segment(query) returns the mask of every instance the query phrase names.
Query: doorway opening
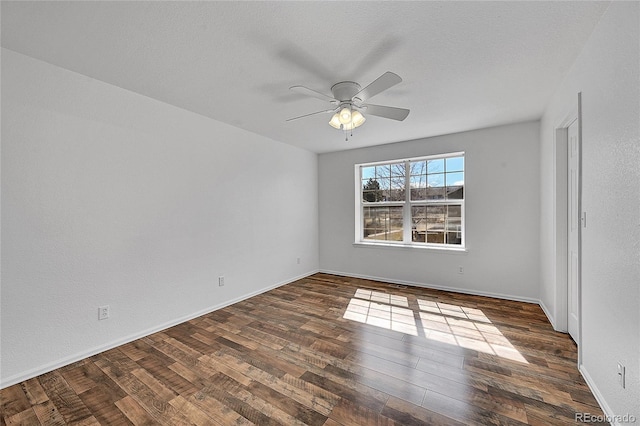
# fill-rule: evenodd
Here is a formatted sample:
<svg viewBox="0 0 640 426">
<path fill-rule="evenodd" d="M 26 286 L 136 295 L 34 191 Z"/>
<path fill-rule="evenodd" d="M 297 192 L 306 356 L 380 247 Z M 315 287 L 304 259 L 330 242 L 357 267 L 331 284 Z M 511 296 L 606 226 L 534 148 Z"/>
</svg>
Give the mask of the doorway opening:
<svg viewBox="0 0 640 426">
<path fill-rule="evenodd" d="M 578 346 L 578 357 L 580 361 L 581 315 L 581 231 L 584 224 L 583 220 L 581 202 L 581 93 L 578 93 L 577 106 L 556 126 L 555 137 L 555 174 L 554 179 L 555 187 L 554 216 L 555 256 L 555 320 L 554 328 L 558 331 L 567 332 Z"/>
</svg>

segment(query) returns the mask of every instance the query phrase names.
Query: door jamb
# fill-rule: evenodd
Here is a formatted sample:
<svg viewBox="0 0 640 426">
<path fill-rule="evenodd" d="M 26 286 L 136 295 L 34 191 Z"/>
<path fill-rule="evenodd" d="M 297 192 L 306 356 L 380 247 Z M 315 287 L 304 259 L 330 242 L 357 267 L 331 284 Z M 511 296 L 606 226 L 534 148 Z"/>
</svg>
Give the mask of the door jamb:
<svg viewBox="0 0 640 426">
<path fill-rule="evenodd" d="M 577 104 L 555 127 L 554 152 L 554 220 L 553 227 L 555 243 L 555 330 L 568 333 L 568 270 L 567 266 L 568 258 L 567 254 L 568 248 L 568 190 L 567 174 L 568 166 L 568 135 L 567 128 L 573 121 L 577 120 L 578 130 L 578 211 L 583 219 L 582 200 L 582 93 L 578 92 Z M 581 348 L 582 326 L 581 306 L 582 294 L 581 278 L 582 264 L 582 229 L 585 225 L 584 221 L 578 228 L 578 330 L 578 362 L 580 366 L 582 354 Z"/>
</svg>

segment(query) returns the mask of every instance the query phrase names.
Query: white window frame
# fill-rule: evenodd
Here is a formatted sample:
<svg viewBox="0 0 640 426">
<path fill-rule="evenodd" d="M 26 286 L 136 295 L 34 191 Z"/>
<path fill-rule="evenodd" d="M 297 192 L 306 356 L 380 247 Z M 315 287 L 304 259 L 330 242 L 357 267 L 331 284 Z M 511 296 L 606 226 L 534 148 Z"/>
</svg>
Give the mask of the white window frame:
<svg viewBox="0 0 640 426">
<path fill-rule="evenodd" d="M 466 184 L 462 199 L 426 200 L 411 200 L 411 192 L 410 187 L 411 177 L 409 164 L 412 162 L 442 159 L 457 157 L 466 157 L 464 152 L 454 152 L 449 153 L 401 159 L 355 164 L 354 168 L 355 174 L 355 245 L 398 247 L 408 247 L 462 251 L 466 251 L 466 225 L 465 210 Z M 461 244 L 453 244 L 418 242 L 412 242 L 412 225 L 411 206 L 426 206 L 430 205 L 460 205 L 461 211 Z M 362 169 L 370 166 L 399 164 L 404 162 L 405 168 L 405 201 L 363 202 L 362 179 Z M 398 207 L 403 207 L 403 241 L 377 240 L 364 240 L 363 218 L 365 206 Z M 467 178 L 465 158 L 465 166 L 463 170 L 465 182 Z"/>
</svg>

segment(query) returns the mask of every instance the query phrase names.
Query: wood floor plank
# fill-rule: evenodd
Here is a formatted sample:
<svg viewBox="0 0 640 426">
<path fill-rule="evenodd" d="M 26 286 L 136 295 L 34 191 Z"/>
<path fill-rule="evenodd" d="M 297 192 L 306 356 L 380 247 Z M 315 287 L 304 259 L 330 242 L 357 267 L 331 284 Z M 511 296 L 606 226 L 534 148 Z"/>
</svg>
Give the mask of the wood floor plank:
<svg viewBox="0 0 640 426">
<path fill-rule="evenodd" d="M 135 399 L 128 395 L 115 403 L 116 407 L 128 418 L 128 420 L 137 426 L 143 426 L 154 425 L 157 423 L 154 419 Z"/>
<path fill-rule="evenodd" d="M 313 384 L 333 394 L 338 396 L 343 400 L 357 400 L 359 405 L 367 408 L 374 412 L 380 412 L 386 403 L 387 398 L 379 399 L 358 391 L 358 389 L 342 385 L 322 375 L 315 374 L 311 372 L 307 372 L 299 378 Z"/>
<path fill-rule="evenodd" d="M 117 350 L 112 350 L 96 361 L 97 365 L 125 391 L 159 423 L 173 425 L 189 425 L 188 419 L 167 402 L 171 399 L 177 396 L 163 386 L 149 374 L 140 368 L 132 361 L 122 353 Z"/>
<path fill-rule="evenodd" d="M 214 425 L 223 426 L 225 425 L 216 421 L 199 408 L 186 399 L 182 396 L 178 396 L 168 402 L 178 411 L 184 414 L 192 424 L 200 426 Z"/>
<path fill-rule="evenodd" d="M 87 362 L 72 368 L 61 371 L 61 374 L 77 394 L 80 394 L 96 386 L 100 383 L 107 379 L 103 372 L 92 362 Z"/>
<path fill-rule="evenodd" d="M 35 405 L 43 403 L 49 400 L 49 398 L 37 379 L 38 378 L 33 378 L 20 383 L 20 385 L 25 395 L 29 401 L 31 405 Z"/>
<path fill-rule="evenodd" d="M 463 423 L 482 424 L 519 425 L 526 424 L 526 422 L 521 422 L 517 420 L 503 416 L 502 414 L 483 408 L 468 404 L 457 399 L 446 396 L 434 391 L 427 391 L 421 406 Z"/>
<path fill-rule="evenodd" d="M 360 373 L 350 373 L 344 372 L 344 374 L 357 382 L 380 391 L 418 405 L 423 400 L 426 390 L 424 387 L 406 382 L 393 376 L 379 372 L 374 369 L 364 368 L 360 368 Z M 339 368 L 333 365 L 328 365 L 325 369 L 332 372 L 337 375 L 341 373 Z"/>
<path fill-rule="evenodd" d="M 188 401 L 197 407 L 215 420 L 215 422 L 225 425 L 249 425 L 254 424 L 232 408 L 216 398 L 210 393 L 210 389 L 213 389 L 213 385 L 208 385 L 196 394 L 190 397 Z"/>
<path fill-rule="evenodd" d="M 32 405 L 29 399 L 25 393 L 21 384 L 16 384 L 2 390 L 1 398 L 0 400 L 2 417 L 5 419 L 29 409 Z"/>
<path fill-rule="evenodd" d="M 318 392 L 314 393 L 310 386 L 305 386 L 304 382 L 292 377 L 284 377 L 280 379 L 267 373 L 228 354 L 218 353 L 217 359 L 228 366 L 241 372 L 254 380 L 271 387 L 277 391 L 286 395 L 292 399 L 324 415 L 328 415 L 333 407 L 331 401 L 337 398 L 331 395 L 327 392 Z"/>
<path fill-rule="evenodd" d="M 238 400 L 238 404 L 241 404 L 242 409 L 237 411 L 243 413 L 243 416 L 257 424 L 269 424 L 269 423 L 300 426 L 305 424 L 297 418 L 289 414 L 285 411 L 279 409 L 277 405 L 273 405 L 260 397 L 249 392 L 248 388 L 242 385 L 231 378 L 225 378 L 217 381 L 219 388 L 224 390 L 230 396 Z"/>
<path fill-rule="evenodd" d="M 113 424 L 124 425 L 132 424 L 122 412 L 117 407 L 115 403 L 127 395 L 122 390 L 116 391 L 102 383 L 95 386 L 83 393 L 79 394 L 80 398 L 99 423 L 109 425 Z"/>
<path fill-rule="evenodd" d="M 216 359 L 209 356 L 204 356 L 200 358 L 203 365 L 208 367 L 216 373 L 213 374 L 222 373 L 231 378 L 244 385 L 247 386 L 252 382 L 251 378 L 243 374 L 239 371 L 223 363 L 218 362 Z"/>
<path fill-rule="evenodd" d="M 221 373 L 212 378 L 216 384 L 207 387 L 201 391 L 202 394 L 217 400 L 254 424 L 277 425 L 277 421 L 252 406 L 239 395 L 234 392 L 234 385 L 238 383 Z"/>
<path fill-rule="evenodd" d="M 250 393 L 277 407 L 305 424 L 313 426 L 318 426 L 324 424 L 327 418 L 325 415 L 313 410 L 266 385 L 256 381 L 252 381 L 247 388 Z"/>
<path fill-rule="evenodd" d="M 45 374 L 39 377 L 39 382 L 49 397 L 51 401 L 62 415 L 66 422 L 71 423 L 78 423 L 93 416 L 91 412 L 69 385 L 63 377 L 61 373 L 55 371 Z"/>
<path fill-rule="evenodd" d="M 51 401 L 48 400 L 44 402 L 33 406 L 33 409 L 37 417 L 41 424 L 46 425 L 65 425 L 66 423 L 62 415 Z"/>
<path fill-rule="evenodd" d="M 403 425 L 417 425 L 448 426 L 458 426 L 465 424 L 446 416 L 424 408 L 395 397 L 390 397 L 381 414 Z"/>
<path fill-rule="evenodd" d="M 186 379 L 174 370 L 169 367 L 173 364 L 168 364 L 152 355 L 140 359 L 136 362 L 140 367 L 162 383 L 167 388 L 173 391 L 175 394 L 184 396 L 185 398 L 195 393 L 199 390 L 199 387 L 190 381 Z"/>
<path fill-rule="evenodd" d="M 289 363 L 298 365 L 306 369 L 306 372 L 300 377 L 307 381 L 316 382 L 315 384 L 343 398 L 350 398 L 344 394 L 349 394 L 361 401 L 373 400 L 378 401 L 370 403 L 373 405 L 383 404 L 390 397 L 386 393 L 360 383 L 351 377 L 347 377 L 346 370 L 342 370 L 337 367 L 331 370 L 326 368 L 327 364 L 323 362 L 318 363 L 316 359 L 304 355 L 299 352 L 287 352 L 279 351 L 271 355 L 281 358 Z M 343 360 L 335 359 L 335 364 L 344 365 Z"/>
<path fill-rule="evenodd" d="M 151 351 L 152 346 L 140 339 L 123 345 L 122 344 L 119 348 L 122 352 L 134 361 L 137 361 L 142 358 L 148 356 L 150 349 Z"/>
<path fill-rule="evenodd" d="M 238 425 L 263 424 L 347 426 L 356 425 L 473 425 L 496 424 L 562 425 L 573 423 L 576 413 L 603 414 L 577 368 L 577 347 L 567 335 L 555 332 L 538 305 L 318 273 L 251 298 L 4 389 L 0 390 L 0 426 L 11 424 L 57 425 L 73 424 L 196 425 Z"/>
<path fill-rule="evenodd" d="M 391 419 L 365 407 L 352 402 L 348 400 L 341 400 L 333 409 L 330 415 L 331 419 L 343 425 L 364 425 L 387 426 L 391 426 L 400 425 L 400 424 Z"/>
<path fill-rule="evenodd" d="M 5 420 L 6 425 L 30 425 L 39 424 L 39 420 L 31 406 L 25 410 L 19 412 L 10 416 L 5 417 L 4 422 Z"/>
</svg>

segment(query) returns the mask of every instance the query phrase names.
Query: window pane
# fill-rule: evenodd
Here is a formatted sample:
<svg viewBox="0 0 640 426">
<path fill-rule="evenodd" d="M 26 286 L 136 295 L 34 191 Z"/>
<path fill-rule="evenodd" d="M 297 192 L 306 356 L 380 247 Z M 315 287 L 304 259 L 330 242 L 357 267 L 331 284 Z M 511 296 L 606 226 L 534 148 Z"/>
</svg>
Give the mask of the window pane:
<svg viewBox="0 0 640 426">
<path fill-rule="evenodd" d="M 367 203 L 368 202 L 377 202 L 381 200 L 381 192 L 379 191 L 363 191 L 363 202 Z"/>
<path fill-rule="evenodd" d="M 410 176 L 411 194 L 411 200 L 426 200 L 426 175 L 420 175 L 416 176 Z"/>
<path fill-rule="evenodd" d="M 426 173 L 426 161 L 418 161 L 414 162 L 410 162 L 410 171 L 411 175 L 425 175 Z"/>
<path fill-rule="evenodd" d="M 405 190 L 404 163 L 397 163 L 378 166 L 362 167 L 362 201 L 365 203 L 391 201 L 405 201 Z"/>
<path fill-rule="evenodd" d="M 426 161 L 419 161 L 415 162 L 410 162 L 410 170 L 411 200 L 425 200 L 427 196 L 426 191 L 427 184 L 426 165 Z"/>
<path fill-rule="evenodd" d="M 439 174 L 431 174 L 427 175 L 426 199 L 432 200 L 439 199 L 444 199 L 446 191 L 445 190 L 445 185 L 444 172 Z"/>
<path fill-rule="evenodd" d="M 464 157 L 452 157 L 446 159 L 446 171 L 449 172 L 464 171 Z"/>
<path fill-rule="evenodd" d="M 446 244 L 456 244 L 460 245 L 462 242 L 462 227 L 461 206 L 457 205 L 449 205 L 447 209 L 446 228 Z"/>
<path fill-rule="evenodd" d="M 426 175 L 418 175 L 416 176 L 411 176 L 410 179 L 410 183 L 412 188 L 424 188 L 427 186 L 426 183 Z"/>
<path fill-rule="evenodd" d="M 363 167 L 361 168 L 362 172 L 362 177 L 363 181 L 371 178 L 375 178 L 375 167 Z"/>
<path fill-rule="evenodd" d="M 431 174 L 432 173 L 442 173 L 445 171 L 444 168 L 444 159 L 439 159 L 435 160 L 428 160 L 427 163 L 427 173 Z"/>
<path fill-rule="evenodd" d="M 390 188 L 390 179 L 388 178 L 378 178 L 377 180 L 379 184 L 381 190 L 387 190 L 387 192 Z"/>
<path fill-rule="evenodd" d="M 367 180 L 363 180 L 363 186 L 362 184 L 363 193 L 362 198 L 363 202 L 377 202 L 382 201 L 383 197 L 382 191 L 381 191 L 379 182 L 374 179 L 370 178 Z"/>
<path fill-rule="evenodd" d="M 426 199 L 429 200 L 440 200 L 445 198 L 445 188 L 443 187 L 439 188 L 435 187 L 428 187 L 430 188 L 426 188 Z"/>
<path fill-rule="evenodd" d="M 365 240 L 381 240 L 402 241 L 403 237 L 403 233 L 402 229 L 403 223 L 402 207 L 371 207 L 365 206 L 363 209 L 363 236 Z"/>
<path fill-rule="evenodd" d="M 463 172 L 459 172 L 451 173 L 447 172 L 449 173 L 446 173 L 446 185 L 449 186 L 463 186 L 464 184 L 464 174 Z"/>
<path fill-rule="evenodd" d="M 428 186 L 433 187 L 444 187 L 445 185 L 445 175 L 444 173 L 440 173 L 438 174 L 428 174 L 427 177 Z"/>
<path fill-rule="evenodd" d="M 391 176 L 394 177 L 404 177 L 405 175 L 405 164 L 403 163 L 395 163 L 397 164 L 393 164 L 390 166 L 391 172 Z"/>
<path fill-rule="evenodd" d="M 426 206 L 416 206 L 412 208 L 412 242 L 426 242 Z"/>
<path fill-rule="evenodd" d="M 391 178 L 391 188 L 388 200 L 391 201 L 405 201 L 405 180 L 404 176 L 398 177 Z"/>
<path fill-rule="evenodd" d="M 388 165 L 382 165 L 374 167 L 376 168 L 376 177 L 379 178 L 386 178 L 390 177 L 390 166 Z"/>
<path fill-rule="evenodd" d="M 381 193 L 381 197 L 379 201 L 388 201 L 389 199 L 390 185 L 390 179 L 388 178 L 379 178 L 378 181 L 380 187 Z"/>
<path fill-rule="evenodd" d="M 428 231 L 427 234 L 427 243 L 431 243 L 444 244 L 444 232 L 434 231 Z"/>
<path fill-rule="evenodd" d="M 431 243 L 444 243 L 445 229 L 445 215 L 447 206 L 427 206 L 426 221 L 426 242 Z"/>
<path fill-rule="evenodd" d="M 453 187 L 447 187 L 447 199 L 463 199 L 464 197 L 464 187 L 462 186 L 455 186 Z"/>
<path fill-rule="evenodd" d="M 447 199 L 463 199 L 464 176 L 464 172 L 456 172 L 454 173 L 446 173 Z"/>
</svg>

